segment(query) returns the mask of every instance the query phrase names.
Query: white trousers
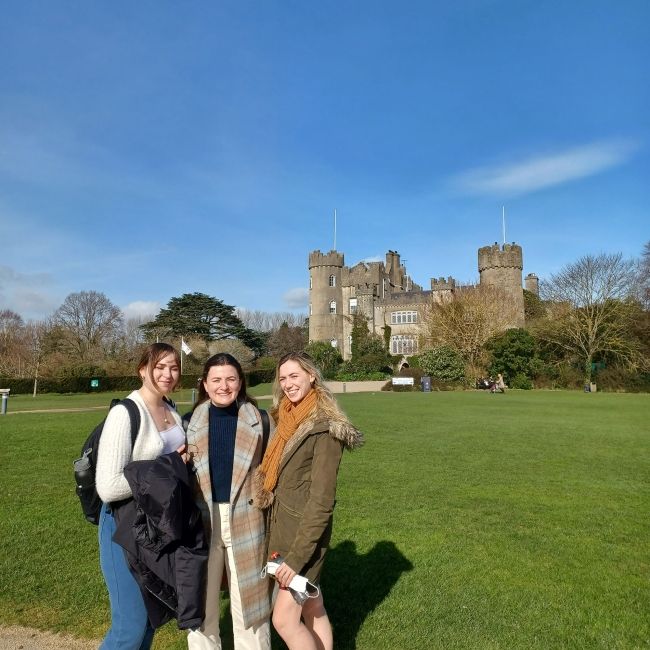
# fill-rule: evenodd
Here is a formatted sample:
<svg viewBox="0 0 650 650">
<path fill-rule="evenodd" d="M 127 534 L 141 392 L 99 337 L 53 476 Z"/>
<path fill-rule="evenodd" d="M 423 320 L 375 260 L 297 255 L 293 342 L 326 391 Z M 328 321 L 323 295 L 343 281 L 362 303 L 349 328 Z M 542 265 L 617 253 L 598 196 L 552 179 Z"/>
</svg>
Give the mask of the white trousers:
<svg viewBox="0 0 650 650">
<path fill-rule="evenodd" d="M 271 650 L 269 621 L 257 626 L 244 628 L 240 595 L 232 548 L 229 521 L 230 504 L 226 503 L 214 504 L 211 541 L 209 553 L 206 592 L 206 616 L 201 629 L 188 632 L 188 650 L 222 650 L 219 627 L 220 617 L 220 590 L 225 566 L 229 586 L 230 604 L 235 650 Z"/>
</svg>

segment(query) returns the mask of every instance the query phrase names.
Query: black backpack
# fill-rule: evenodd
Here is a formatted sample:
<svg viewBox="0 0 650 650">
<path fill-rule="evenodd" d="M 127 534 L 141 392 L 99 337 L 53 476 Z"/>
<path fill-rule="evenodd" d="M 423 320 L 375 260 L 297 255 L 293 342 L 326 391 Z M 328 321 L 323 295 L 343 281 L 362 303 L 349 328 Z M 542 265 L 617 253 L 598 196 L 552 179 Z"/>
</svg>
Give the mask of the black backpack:
<svg viewBox="0 0 650 650">
<path fill-rule="evenodd" d="M 98 526 L 102 502 L 96 490 L 95 479 L 95 474 L 99 444 L 105 421 L 105 417 L 95 428 L 85 442 L 81 450 L 81 457 L 73 462 L 76 485 L 76 492 L 80 500 L 82 510 L 87 521 Z M 111 401 L 109 409 L 118 404 L 122 404 L 128 411 L 131 423 L 131 443 L 133 448 L 140 426 L 140 412 L 135 402 L 128 398 L 121 400 L 115 398 Z"/>
</svg>

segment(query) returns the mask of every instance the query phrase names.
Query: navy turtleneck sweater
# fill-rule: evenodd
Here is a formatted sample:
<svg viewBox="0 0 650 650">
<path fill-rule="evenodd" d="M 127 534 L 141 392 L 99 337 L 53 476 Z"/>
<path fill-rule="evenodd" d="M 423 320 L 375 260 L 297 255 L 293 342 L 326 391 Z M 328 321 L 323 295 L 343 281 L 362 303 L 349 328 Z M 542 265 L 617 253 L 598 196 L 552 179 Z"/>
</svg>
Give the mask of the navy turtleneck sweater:
<svg viewBox="0 0 650 650">
<path fill-rule="evenodd" d="M 238 414 L 236 402 L 224 408 L 218 407 L 211 403 L 209 409 L 209 463 L 213 502 L 229 502 L 230 498 L 235 442 Z"/>
</svg>

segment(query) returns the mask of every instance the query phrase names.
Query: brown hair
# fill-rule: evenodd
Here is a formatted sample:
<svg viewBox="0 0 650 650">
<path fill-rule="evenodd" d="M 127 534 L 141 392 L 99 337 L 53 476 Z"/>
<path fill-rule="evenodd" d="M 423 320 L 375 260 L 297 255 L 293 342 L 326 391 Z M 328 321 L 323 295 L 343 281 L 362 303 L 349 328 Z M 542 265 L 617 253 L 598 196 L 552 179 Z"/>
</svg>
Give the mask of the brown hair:
<svg viewBox="0 0 650 650">
<path fill-rule="evenodd" d="M 156 386 L 153 376 L 153 371 L 158 362 L 167 355 L 172 354 L 179 368 L 181 363 L 180 356 L 176 349 L 168 343 L 155 343 L 150 345 L 144 350 L 137 368 L 137 372 L 139 376 L 141 371 L 146 368 L 146 372 L 154 386 Z M 179 377 L 173 388 L 175 389 L 180 381 L 180 373 Z"/>
<path fill-rule="evenodd" d="M 215 366 L 223 366 L 230 365 L 236 369 L 240 382 L 240 388 L 236 400 L 238 406 L 246 401 L 257 407 L 257 400 L 248 394 L 245 375 L 241 365 L 235 357 L 228 353 L 222 352 L 214 355 L 206 361 L 199 384 L 199 392 L 197 401 L 193 409 L 209 399 L 204 383 L 207 379 L 210 369 Z"/>
</svg>

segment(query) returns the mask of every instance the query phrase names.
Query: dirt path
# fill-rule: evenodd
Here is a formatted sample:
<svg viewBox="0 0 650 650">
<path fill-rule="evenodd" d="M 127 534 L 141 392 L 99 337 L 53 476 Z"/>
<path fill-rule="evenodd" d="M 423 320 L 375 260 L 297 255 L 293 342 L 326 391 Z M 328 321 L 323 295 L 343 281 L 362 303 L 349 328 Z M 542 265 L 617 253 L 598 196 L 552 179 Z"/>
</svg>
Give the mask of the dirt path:
<svg viewBox="0 0 650 650">
<path fill-rule="evenodd" d="M 82 640 L 66 635 L 40 631 L 35 629 L 17 626 L 0 627 L 0 650 L 96 650 L 100 641 Z"/>
</svg>

